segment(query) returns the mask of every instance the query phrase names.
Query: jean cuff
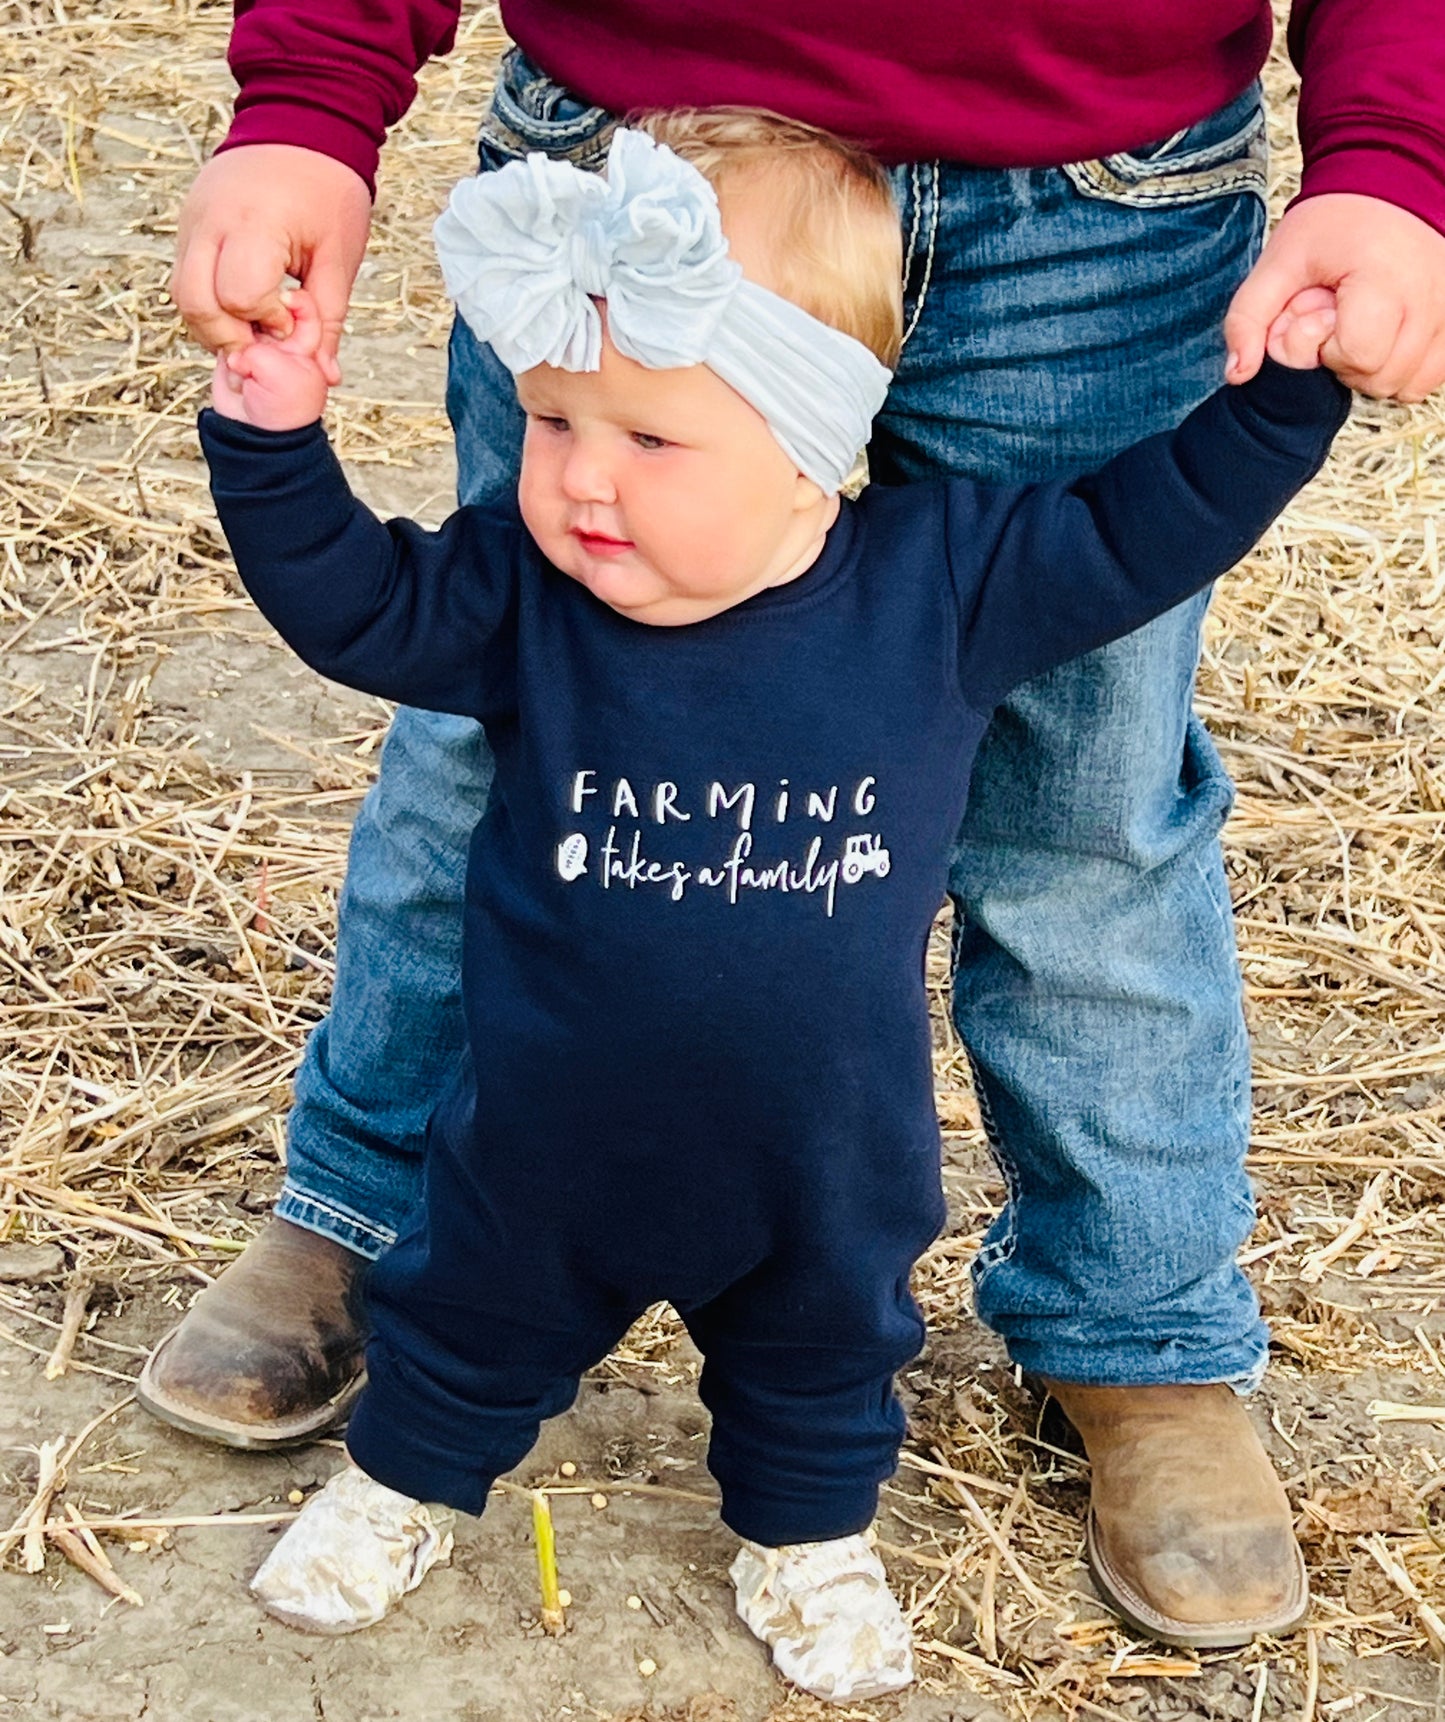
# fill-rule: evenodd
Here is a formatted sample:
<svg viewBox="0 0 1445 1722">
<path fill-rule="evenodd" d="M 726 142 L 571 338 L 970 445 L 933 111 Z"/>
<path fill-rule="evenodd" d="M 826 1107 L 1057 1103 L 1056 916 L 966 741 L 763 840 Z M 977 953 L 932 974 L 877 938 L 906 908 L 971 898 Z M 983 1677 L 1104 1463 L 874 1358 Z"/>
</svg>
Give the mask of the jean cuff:
<svg viewBox="0 0 1445 1722">
<path fill-rule="evenodd" d="M 1187 1356 L 1180 1347 L 1156 1348 L 1149 1357 L 1119 1348 L 1102 1347 L 1091 1352 L 1015 1340 L 1008 1343 L 1009 1359 L 1028 1376 L 1095 1387 L 1224 1384 L 1241 1397 L 1249 1397 L 1260 1387 L 1268 1365 L 1268 1349 L 1245 1342 L 1223 1355 L 1202 1350 Z"/>
<path fill-rule="evenodd" d="M 395 1241 L 396 1233 L 390 1228 L 375 1225 L 360 1215 L 301 1189 L 287 1180 L 275 1207 L 276 1216 L 296 1226 L 324 1237 L 369 1260 L 374 1260 Z"/>
</svg>

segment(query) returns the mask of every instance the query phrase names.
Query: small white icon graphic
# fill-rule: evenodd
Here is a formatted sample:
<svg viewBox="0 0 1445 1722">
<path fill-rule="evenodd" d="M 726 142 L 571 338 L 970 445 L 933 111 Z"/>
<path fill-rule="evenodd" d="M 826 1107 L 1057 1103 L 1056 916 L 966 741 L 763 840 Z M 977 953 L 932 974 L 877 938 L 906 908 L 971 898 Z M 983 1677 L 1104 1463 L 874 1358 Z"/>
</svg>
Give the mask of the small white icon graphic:
<svg viewBox="0 0 1445 1722">
<path fill-rule="evenodd" d="M 563 881 L 572 882 L 582 875 L 586 869 L 588 846 L 586 836 L 580 833 L 575 833 L 565 838 L 559 845 L 557 852 L 557 869 Z"/>
<path fill-rule="evenodd" d="M 841 877 L 844 884 L 857 884 L 865 873 L 872 872 L 882 879 L 888 875 L 891 865 L 891 856 L 877 835 L 866 834 L 847 838 L 841 865 Z"/>
</svg>

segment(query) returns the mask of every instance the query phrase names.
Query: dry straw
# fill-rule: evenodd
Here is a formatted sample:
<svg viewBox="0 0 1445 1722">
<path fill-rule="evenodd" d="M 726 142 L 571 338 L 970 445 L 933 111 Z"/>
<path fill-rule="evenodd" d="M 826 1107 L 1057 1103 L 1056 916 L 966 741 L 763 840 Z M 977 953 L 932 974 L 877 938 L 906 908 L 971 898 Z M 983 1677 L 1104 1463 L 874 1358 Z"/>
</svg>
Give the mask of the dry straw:
<svg viewBox="0 0 1445 1722">
<path fill-rule="evenodd" d="M 298 747 L 296 771 L 229 777 L 209 760 L 200 728 L 153 696 L 152 681 L 170 655 L 200 640 L 221 664 L 249 624 L 211 518 L 192 430 L 206 375 L 165 301 L 178 200 L 225 123 L 227 6 L 216 0 L 116 0 L 83 8 L 26 0 L 0 7 L 0 231 L 4 231 L 0 475 L 0 1238 L 62 1245 L 77 1279 L 41 1297 L 10 1287 L 0 1345 L 129 1379 L 137 1359 L 104 1332 L 117 1288 L 176 1299 L 240 1250 L 275 1183 L 290 1072 L 328 993 L 346 826 L 370 774 L 380 726 Z M 1258 1057 L 1254 1154 L 1262 1216 L 1246 1256 L 1275 1325 L 1274 1426 L 1312 1564 L 1317 1634 L 1229 1663 L 1251 1709 L 1325 1705 L 1316 1641 L 1361 1654 L 1429 1655 L 1439 1618 L 1442 1547 L 1423 1519 L 1438 1465 L 1430 1425 L 1373 1422 L 1366 1401 L 1445 1399 L 1442 1145 L 1445 1141 L 1445 582 L 1445 426 L 1438 401 L 1408 410 L 1362 402 L 1328 469 L 1218 595 L 1206 644 L 1200 702 L 1241 789 L 1226 841 Z M 1134 1647 L 1079 1593 L 1081 1467 L 1056 1447 L 969 1314 L 966 1266 L 1001 1191 L 986 1159 L 958 1049 L 939 1009 L 937 1069 L 955 1224 L 922 1265 L 917 1287 L 936 1336 L 930 1357 L 906 1377 L 914 1414 L 909 1456 L 889 1494 L 888 1556 L 917 1630 L 929 1679 L 986 1693 L 1011 1717 L 1051 1711 L 1190 1713 L 1199 1664 Z M 457 52 L 427 73 L 422 100 L 391 143 L 351 338 L 355 350 L 436 359 L 448 322 L 426 231 L 446 184 L 469 167 L 471 133 L 501 36 L 486 10 L 470 16 Z M 419 386 L 414 400 L 340 391 L 332 428 L 360 481 L 437 459 L 448 439 L 440 403 Z M 97 1566 L 86 1531 L 55 1508 L 57 1446 L 49 1474 L 17 1508 L 16 1537 L 33 1562 L 45 1535 Z M 671 1318 L 657 1310 L 605 1367 L 634 1380 L 685 1373 Z M 1277 195 L 1290 185 L 1291 72 L 1274 65 Z M 945 966 L 939 941 L 930 978 L 941 1003 Z"/>
</svg>

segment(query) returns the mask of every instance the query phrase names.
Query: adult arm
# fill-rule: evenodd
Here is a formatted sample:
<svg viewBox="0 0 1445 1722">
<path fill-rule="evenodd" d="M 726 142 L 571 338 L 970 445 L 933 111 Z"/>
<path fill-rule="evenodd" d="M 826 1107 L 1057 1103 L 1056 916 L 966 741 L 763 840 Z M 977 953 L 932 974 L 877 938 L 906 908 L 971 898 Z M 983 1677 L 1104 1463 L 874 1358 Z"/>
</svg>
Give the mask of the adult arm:
<svg viewBox="0 0 1445 1722">
<path fill-rule="evenodd" d="M 1220 389 L 1173 430 L 1141 441 L 1078 482 L 1014 488 L 979 487 L 960 481 L 949 486 L 948 552 L 961 608 L 961 677 L 965 696 L 982 710 L 997 705 L 1011 687 L 1144 624 L 1210 583 L 1238 561 L 1319 467 L 1348 412 L 1349 394 L 1329 371 L 1290 369 L 1269 358 L 1248 384 Z"/>
<path fill-rule="evenodd" d="M 1271 323 L 1297 292 L 1312 286 L 1328 286 L 1338 293 L 1338 326 L 1321 357 L 1350 385 L 1374 396 L 1418 401 L 1445 381 L 1445 20 L 1438 0 L 1294 0 L 1289 29 L 1289 51 L 1301 74 L 1299 125 L 1304 161 L 1301 194 L 1283 215 L 1254 270 L 1238 292 L 1226 323 L 1230 381 L 1242 381 L 1257 368 Z"/>
<path fill-rule="evenodd" d="M 318 303 L 324 327 L 322 363 L 333 386 L 339 379 L 337 353 L 354 279 L 365 251 L 378 154 L 388 127 L 404 114 L 416 94 L 415 73 L 430 55 L 447 52 L 453 40 L 461 0 L 237 0 L 228 58 L 238 85 L 234 121 L 222 146 L 196 177 L 181 211 L 171 293 L 193 336 L 212 351 L 235 350 L 248 341 L 253 323 L 281 336 L 290 328 L 279 290 L 288 273 L 309 289 Z"/>
<path fill-rule="evenodd" d="M 293 145 L 322 153 L 348 166 L 372 191 L 380 148 L 388 128 L 405 114 L 416 94 L 415 74 L 430 56 L 444 54 L 453 46 L 461 0 L 235 0 L 235 20 L 227 57 L 238 86 L 234 120 L 221 151 L 259 144 Z"/>
<path fill-rule="evenodd" d="M 511 710 L 515 685 L 516 582 L 527 540 L 520 522 L 494 511 L 463 508 L 433 532 L 404 519 L 383 523 L 353 495 L 319 423 L 295 431 L 264 431 L 208 410 L 201 414 L 200 431 L 217 512 L 243 582 L 261 611 L 304 661 L 330 679 L 399 703 L 487 719 Z"/>
</svg>

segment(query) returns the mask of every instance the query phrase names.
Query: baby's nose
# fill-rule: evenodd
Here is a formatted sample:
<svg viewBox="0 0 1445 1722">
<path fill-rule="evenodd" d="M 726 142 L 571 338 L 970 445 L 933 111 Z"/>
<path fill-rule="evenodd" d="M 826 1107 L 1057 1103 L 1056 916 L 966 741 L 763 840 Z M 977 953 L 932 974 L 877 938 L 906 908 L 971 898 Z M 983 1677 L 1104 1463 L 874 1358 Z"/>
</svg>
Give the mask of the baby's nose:
<svg viewBox="0 0 1445 1722">
<path fill-rule="evenodd" d="M 616 491 L 609 464 L 601 451 L 579 443 L 570 454 L 563 475 L 563 485 L 568 497 L 578 501 L 615 501 Z"/>
</svg>

